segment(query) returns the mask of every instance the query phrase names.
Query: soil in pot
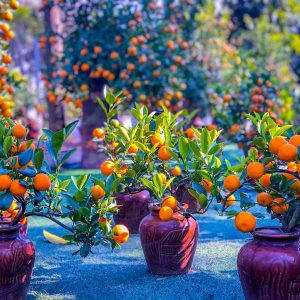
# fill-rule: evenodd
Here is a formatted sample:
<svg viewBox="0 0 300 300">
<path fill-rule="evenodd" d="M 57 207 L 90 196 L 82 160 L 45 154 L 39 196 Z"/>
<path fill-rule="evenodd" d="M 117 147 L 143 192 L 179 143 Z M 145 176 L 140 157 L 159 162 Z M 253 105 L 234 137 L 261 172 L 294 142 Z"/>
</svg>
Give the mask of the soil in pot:
<svg viewBox="0 0 300 300">
<path fill-rule="evenodd" d="M 4 222 L 0 222 L 0 300 L 21 300 L 26 299 L 35 259 L 35 249 L 33 243 L 26 237 L 20 233 L 21 226 L 20 224 L 13 226 Z"/>
<path fill-rule="evenodd" d="M 285 233 L 278 227 L 262 227 L 256 229 L 253 233 L 253 240 L 242 247 L 238 255 L 237 261 L 239 274 L 244 294 L 246 300 L 300 300 L 300 257 L 299 244 L 300 232 L 296 231 L 291 233 Z"/>
<path fill-rule="evenodd" d="M 118 214 L 114 214 L 114 222 L 117 224 L 123 224 L 128 228 L 130 233 L 138 233 L 140 223 L 145 216 L 149 214 L 149 206 L 151 198 L 150 197 L 150 193 L 146 190 L 142 190 L 144 191 L 129 193 L 131 194 L 122 194 L 122 193 L 114 195 L 117 203 L 120 206 Z"/>
<path fill-rule="evenodd" d="M 192 217 L 184 218 L 181 220 L 173 219 L 169 221 L 162 221 L 159 217 L 160 205 L 150 205 L 151 213 L 143 219 L 140 225 L 140 234 L 141 242 L 144 254 L 148 267 L 150 273 L 161 275 L 176 275 L 188 273 L 191 268 L 196 249 L 199 232 L 198 223 Z"/>
</svg>

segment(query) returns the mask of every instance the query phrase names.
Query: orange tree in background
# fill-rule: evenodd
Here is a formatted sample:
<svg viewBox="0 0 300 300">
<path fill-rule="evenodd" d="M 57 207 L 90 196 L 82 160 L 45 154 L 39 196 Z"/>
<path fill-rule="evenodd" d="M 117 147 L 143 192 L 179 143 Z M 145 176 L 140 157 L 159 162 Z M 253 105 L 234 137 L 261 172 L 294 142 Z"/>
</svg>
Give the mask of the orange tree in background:
<svg viewBox="0 0 300 300">
<path fill-rule="evenodd" d="M 63 52 L 55 65 L 56 69 L 47 80 L 49 89 L 48 96 L 53 102 L 65 101 L 71 108 L 82 109 L 82 122 L 81 126 L 83 143 L 87 145 L 92 136 L 92 129 L 99 125 L 100 109 L 95 98 L 100 95 L 105 83 L 115 89 L 123 89 L 128 101 L 138 101 L 144 103 L 152 110 L 163 105 L 173 110 L 177 110 L 186 105 L 194 104 L 204 108 L 200 111 L 204 112 L 205 102 L 201 100 L 203 96 L 204 79 L 201 69 L 197 63 L 198 58 L 192 38 L 197 10 L 196 1 L 166 1 L 162 3 L 158 1 L 130 1 L 126 3 L 118 1 L 111 1 L 91 2 L 79 4 L 73 0 L 68 0 L 58 5 L 63 13 L 65 30 L 63 41 Z M 53 43 L 61 37 L 52 37 Z M 86 157 L 85 161 L 90 160 Z"/>
<path fill-rule="evenodd" d="M 293 109 L 292 111 L 293 98 L 288 90 L 282 84 L 279 79 L 275 77 L 265 68 L 257 65 L 252 57 L 247 53 L 239 52 L 235 47 L 228 47 L 224 49 L 224 64 L 221 70 L 222 79 L 220 81 L 209 83 L 209 90 L 212 107 L 212 114 L 214 121 L 220 128 L 224 129 L 224 137 L 228 140 L 237 143 L 247 153 L 251 143 L 251 140 L 255 134 L 255 129 L 251 123 L 246 119 L 245 113 L 252 112 L 262 113 L 269 112 L 270 116 L 280 125 L 284 121 L 290 121 L 293 117 Z"/>
<path fill-rule="evenodd" d="M 12 57 L 8 54 L 9 41 L 14 37 L 14 33 L 11 28 L 11 24 L 13 20 L 13 10 L 18 9 L 19 5 L 18 1 L 14 0 L 8 1 L 0 1 L 0 20 L 1 18 L 0 27 L 0 33 L 1 37 L 0 46 L 0 109 L 2 114 L 6 117 L 12 117 L 12 109 L 14 106 L 11 95 L 14 93 L 14 88 L 15 80 L 13 74 L 9 70 L 9 66 L 12 62 Z"/>
</svg>

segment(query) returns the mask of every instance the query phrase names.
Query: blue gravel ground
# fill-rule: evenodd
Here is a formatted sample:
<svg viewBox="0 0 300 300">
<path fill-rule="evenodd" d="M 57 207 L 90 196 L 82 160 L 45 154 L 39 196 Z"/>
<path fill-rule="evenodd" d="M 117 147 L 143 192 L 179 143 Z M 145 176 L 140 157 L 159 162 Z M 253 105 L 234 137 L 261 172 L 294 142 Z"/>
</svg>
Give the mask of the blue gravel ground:
<svg viewBox="0 0 300 300">
<path fill-rule="evenodd" d="M 93 255 L 83 259 L 78 256 L 72 256 L 71 253 L 75 250 L 74 246 L 53 245 L 45 241 L 42 232 L 43 228 L 57 234 L 63 234 L 61 229 L 47 221 L 38 218 L 30 220 L 29 237 L 35 242 L 37 257 L 29 295 L 29 299 L 57 300 L 72 299 L 80 300 L 107 299 L 113 300 L 140 299 L 171 300 L 169 299 L 233 300 L 244 299 L 238 277 L 236 263 L 236 257 L 239 250 L 251 235 L 242 235 L 236 231 L 231 220 L 226 220 L 222 217 L 216 216 L 214 212 L 209 212 L 208 215 L 199 217 L 200 235 L 192 271 L 189 275 L 165 277 L 152 275 L 148 273 L 144 259 L 138 235 L 132 235 L 128 243 L 123 246 L 121 250 L 110 251 L 110 249 L 98 247 Z M 269 220 L 259 220 L 258 225 L 271 224 Z"/>
<path fill-rule="evenodd" d="M 250 234 L 242 234 L 236 231 L 233 224 L 233 220 L 228 220 L 224 217 L 219 217 L 215 211 L 209 211 L 206 215 L 198 217 L 200 229 L 199 241 L 193 267 L 192 272 L 186 275 L 169 277 L 155 276 L 148 273 L 138 235 L 131 235 L 129 242 L 124 245 L 121 250 L 112 251 L 106 248 L 98 247 L 90 257 L 83 259 L 78 256 L 71 256 L 76 247 L 72 246 L 53 245 L 45 241 L 42 232 L 43 228 L 58 235 L 66 234 L 61 229 L 47 220 L 36 218 L 30 219 L 29 236 L 35 244 L 37 254 L 35 266 L 29 294 L 29 299 L 57 300 L 61 299 L 92 300 L 96 299 L 123 300 L 147 299 L 164 300 L 179 299 L 208 300 L 235 300 L 244 299 L 238 277 L 236 262 L 236 257 L 241 246 L 251 238 Z M 274 224 L 274 221 L 263 219 L 258 221 L 258 226 Z"/>
</svg>

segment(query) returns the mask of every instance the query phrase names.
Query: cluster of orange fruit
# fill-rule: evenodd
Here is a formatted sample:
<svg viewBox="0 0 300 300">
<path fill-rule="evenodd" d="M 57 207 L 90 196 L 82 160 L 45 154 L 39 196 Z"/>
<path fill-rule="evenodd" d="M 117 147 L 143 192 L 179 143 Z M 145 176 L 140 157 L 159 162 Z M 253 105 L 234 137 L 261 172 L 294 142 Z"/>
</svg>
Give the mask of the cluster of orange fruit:
<svg viewBox="0 0 300 300">
<path fill-rule="evenodd" d="M 10 152 L 12 156 L 11 163 L 12 165 L 12 159 L 16 157 L 15 169 L 25 169 L 27 166 L 32 165 L 32 160 L 24 166 L 20 165 L 18 161 L 18 156 L 13 156 L 25 151 L 28 149 L 26 141 L 20 142 L 26 135 L 27 132 L 25 127 L 20 124 L 15 124 L 12 129 L 12 135 L 16 140 L 12 145 Z M 12 196 L 19 197 L 25 196 L 28 191 L 27 186 L 22 183 L 18 178 L 14 178 L 8 174 L 2 174 L 0 177 L 0 192 L 10 192 Z M 44 173 L 38 173 L 33 177 L 32 184 L 35 190 L 40 191 L 44 191 L 48 190 L 51 186 L 51 181 L 48 175 Z M 17 215 L 18 211 L 17 202 L 14 200 L 11 206 L 4 214 L 5 217 L 9 217 L 12 219 Z M 35 146 L 31 143 L 30 148 L 34 150 Z"/>
<path fill-rule="evenodd" d="M 11 96 L 9 96 L 15 92 L 13 86 L 9 85 L 7 81 L 7 77 L 9 73 L 8 66 L 12 61 L 12 57 L 3 49 L 1 49 L 0 75 L 0 92 L 2 92 L 2 95 L 0 95 L 0 109 L 3 116 L 8 117 L 12 117 L 12 108 L 14 107 L 14 103 L 11 100 Z M 13 15 L 12 10 L 15 10 L 19 8 L 19 2 L 15 0 L 12 0 L 8 2 L 4 1 L 0 1 L 0 16 L 1 20 L 0 27 L 0 32 L 2 40 L 8 41 L 14 38 L 14 33 L 11 28 L 9 23 L 13 20 Z"/>
<path fill-rule="evenodd" d="M 295 162 L 294 161 L 298 154 L 297 147 L 300 147 L 300 135 L 293 135 L 288 141 L 283 137 L 279 136 L 272 138 L 268 146 L 270 152 L 278 157 L 278 159 L 286 163 L 286 170 L 293 172 L 300 173 L 300 164 Z M 248 164 L 246 171 L 248 177 L 258 182 L 267 190 L 270 186 L 272 173 L 267 173 L 265 172 L 274 165 L 274 161 L 269 162 L 266 166 L 262 162 L 255 161 Z M 258 204 L 265 207 L 270 207 L 275 214 L 280 215 L 286 212 L 289 208 L 289 204 L 285 202 L 285 198 L 273 198 L 271 194 L 267 191 L 265 191 L 258 194 L 256 199 Z M 238 230 L 242 232 L 249 232 L 254 230 L 256 223 L 255 217 L 249 212 L 239 212 L 235 219 L 235 224 Z M 232 174 L 225 177 L 224 182 L 224 186 L 228 191 L 232 193 L 239 189 L 241 185 L 239 177 L 236 175 Z M 291 185 L 291 190 L 295 191 L 300 196 L 300 181 L 298 180 Z M 296 178 L 292 174 L 283 172 L 281 173 L 289 180 L 295 180 Z"/>
<path fill-rule="evenodd" d="M 112 238 L 119 244 L 127 242 L 127 241 L 129 237 L 129 232 L 128 228 L 124 225 L 120 224 L 116 224 L 112 229 Z M 96 201 L 100 201 L 105 195 L 105 190 L 99 185 L 93 185 L 91 188 L 91 192 L 92 198 Z M 105 224 L 111 221 L 104 217 L 100 217 L 99 219 L 99 223 L 101 224 Z"/>
</svg>

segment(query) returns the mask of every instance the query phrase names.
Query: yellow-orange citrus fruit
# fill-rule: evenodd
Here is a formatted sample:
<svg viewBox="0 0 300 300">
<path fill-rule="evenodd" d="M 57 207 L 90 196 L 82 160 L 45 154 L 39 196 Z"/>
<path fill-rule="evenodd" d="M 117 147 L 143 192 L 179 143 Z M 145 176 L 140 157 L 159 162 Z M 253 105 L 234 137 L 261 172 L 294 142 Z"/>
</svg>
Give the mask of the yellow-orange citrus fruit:
<svg viewBox="0 0 300 300">
<path fill-rule="evenodd" d="M 23 152 L 27 150 L 28 150 L 27 143 L 26 141 L 23 141 L 20 145 L 18 149 L 19 152 Z M 32 144 L 28 147 L 30 148 L 34 151 L 36 148 L 34 144 Z"/>
<path fill-rule="evenodd" d="M 270 186 L 271 182 L 271 174 L 265 174 L 261 177 L 260 181 L 263 186 L 263 187 L 268 188 Z"/>
<path fill-rule="evenodd" d="M 238 176 L 234 175 L 229 175 L 225 177 L 224 182 L 224 187 L 228 190 L 232 192 L 233 191 L 237 190 L 240 186 L 240 180 Z"/>
<path fill-rule="evenodd" d="M 181 168 L 179 166 L 175 166 L 172 170 L 172 172 L 171 170 L 172 175 L 177 176 L 181 175 Z"/>
<path fill-rule="evenodd" d="M 158 156 L 161 160 L 166 161 L 170 160 L 172 156 L 171 155 L 168 150 L 171 149 L 167 146 L 163 146 L 159 148 L 158 152 Z"/>
<path fill-rule="evenodd" d="M 163 184 L 166 183 L 167 179 L 166 175 L 163 173 L 158 173 L 158 175 L 160 179 Z"/>
<path fill-rule="evenodd" d="M 244 233 L 251 232 L 255 229 L 256 223 L 256 218 L 249 212 L 241 212 L 236 215 L 234 223 L 235 223 L 236 228 L 240 231 Z"/>
<path fill-rule="evenodd" d="M 153 145 L 157 144 L 158 147 L 160 147 L 164 145 L 165 141 L 165 139 L 163 135 L 159 133 L 156 133 L 152 135 L 151 140 L 151 144 Z"/>
<path fill-rule="evenodd" d="M 265 171 L 265 168 L 263 164 L 259 162 L 251 162 L 247 167 L 247 174 L 250 178 L 254 179 L 258 179 L 258 178 L 262 177 Z"/>
<path fill-rule="evenodd" d="M 173 211 L 177 206 L 177 202 L 176 198 L 170 195 L 168 196 L 167 196 L 163 199 L 162 203 L 162 207 L 166 206 L 171 208 Z"/>
<path fill-rule="evenodd" d="M 292 184 L 291 187 L 292 190 L 296 191 L 297 194 L 300 194 L 300 181 L 298 180 Z"/>
<path fill-rule="evenodd" d="M 201 182 L 201 184 L 205 189 L 208 193 L 210 193 L 212 189 L 213 185 L 214 184 L 210 181 L 206 179 L 203 179 Z"/>
<path fill-rule="evenodd" d="M 5 174 L 4 175 L 0 175 L 0 191 L 4 191 L 10 188 L 12 181 L 9 175 Z"/>
<path fill-rule="evenodd" d="M 188 128 L 186 131 L 186 134 L 189 139 L 192 139 L 195 135 L 195 133 L 193 129 L 192 128 Z"/>
<path fill-rule="evenodd" d="M 93 131 L 93 137 L 100 139 L 102 139 L 105 135 L 105 131 L 101 128 L 95 128 Z"/>
<path fill-rule="evenodd" d="M 51 185 L 51 181 L 48 175 L 43 173 L 36 174 L 33 180 L 33 184 L 35 189 L 39 191 L 45 191 L 49 189 Z"/>
<path fill-rule="evenodd" d="M 231 95 L 229 94 L 225 94 L 223 99 L 224 99 L 225 102 L 227 102 L 231 101 Z"/>
<path fill-rule="evenodd" d="M 225 206 L 226 207 L 232 206 L 236 203 L 236 199 L 234 195 L 232 195 L 234 194 L 230 195 L 227 199 Z M 224 201 L 221 201 L 222 206 L 224 203 Z"/>
<path fill-rule="evenodd" d="M 105 194 L 105 193 L 104 189 L 100 186 L 99 185 L 96 185 L 92 186 L 91 190 L 91 194 L 93 198 L 97 200 L 103 198 Z"/>
<path fill-rule="evenodd" d="M 12 195 L 17 196 L 22 196 L 26 193 L 27 189 L 25 185 L 20 184 L 19 180 L 17 179 L 15 180 L 13 180 L 10 187 L 10 191 Z"/>
<path fill-rule="evenodd" d="M 262 192 L 257 195 L 257 203 L 260 205 L 265 207 L 271 205 L 271 204 L 273 200 L 273 199 L 270 194 L 269 194 L 265 192 Z"/>
<path fill-rule="evenodd" d="M 17 125 L 14 125 L 12 132 L 13 136 L 19 139 L 22 139 L 26 134 L 26 129 L 23 125 L 19 124 L 15 124 Z"/>
<path fill-rule="evenodd" d="M 275 137 L 270 141 L 269 146 L 270 153 L 271 151 L 273 154 L 277 154 L 279 150 L 279 149 L 282 145 L 287 143 L 287 140 L 286 142 L 285 138 L 278 136 L 279 137 Z"/>
<path fill-rule="evenodd" d="M 172 208 L 171 208 L 167 206 L 163 206 L 163 208 L 162 206 L 159 212 L 159 216 L 162 221 L 167 221 L 171 220 L 173 216 L 173 212 Z"/>
<path fill-rule="evenodd" d="M 279 148 L 278 155 L 279 159 L 280 159 L 287 162 L 293 161 L 297 155 L 297 149 L 294 145 L 287 143 L 285 144 L 284 144 Z"/>
<path fill-rule="evenodd" d="M 110 161 L 105 161 L 101 164 L 100 168 L 103 175 L 108 176 L 115 172 L 115 167 L 114 162 Z"/>
<path fill-rule="evenodd" d="M 295 146 L 296 147 L 300 146 L 300 135 L 295 135 L 291 137 L 289 141 L 289 143 Z"/>
<path fill-rule="evenodd" d="M 137 153 L 139 150 L 137 145 L 133 144 L 131 144 L 128 148 L 128 153 Z"/>
<path fill-rule="evenodd" d="M 116 242 L 120 244 L 127 242 L 127 241 L 129 237 L 129 232 L 128 228 L 124 225 L 118 224 L 119 225 L 115 225 L 112 230 L 112 236 L 115 241 Z"/>
<path fill-rule="evenodd" d="M 285 213 L 288 209 L 289 208 L 289 204 L 285 203 L 284 202 L 284 198 L 277 198 L 273 200 L 271 208 L 273 212 L 277 214 L 281 214 Z"/>
</svg>

